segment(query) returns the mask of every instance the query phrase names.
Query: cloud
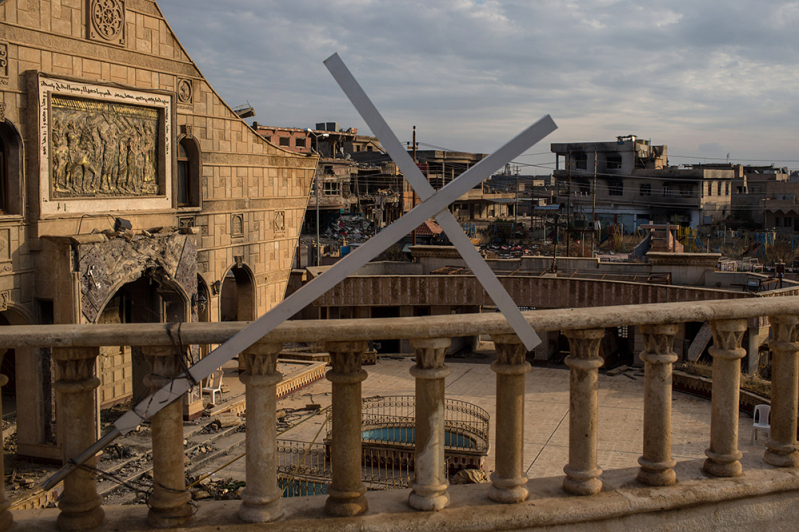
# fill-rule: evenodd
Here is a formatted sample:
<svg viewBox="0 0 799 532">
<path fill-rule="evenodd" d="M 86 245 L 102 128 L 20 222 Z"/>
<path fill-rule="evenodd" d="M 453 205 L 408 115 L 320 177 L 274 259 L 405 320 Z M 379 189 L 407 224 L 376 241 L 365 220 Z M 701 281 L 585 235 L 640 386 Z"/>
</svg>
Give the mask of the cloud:
<svg viewBox="0 0 799 532">
<path fill-rule="evenodd" d="M 701 156 L 698 145 L 725 145 L 735 159 L 799 160 L 793 153 L 798 124 L 792 90 L 799 81 L 799 9 L 794 2 L 749 2 L 733 0 L 719 4 L 680 0 L 665 0 L 654 6 L 628 0 L 552 0 L 548 2 L 445 0 L 394 2 L 387 0 L 292 0 L 163 0 L 160 7 L 187 51 L 222 97 L 232 106 L 248 101 L 256 108 L 258 122 L 282 126 L 311 127 L 318 121 L 337 121 L 344 127 L 366 128 L 322 64 L 322 60 L 337 51 L 402 140 L 409 140 L 412 125 L 416 125 L 422 142 L 476 152 L 490 152 L 545 113 L 558 121 L 557 142 L 607 140 L 621 134 L 635 134 L 669 146 L 669 153 Z M 541 156 L 536 161 L 551 161 L 554 157 Z"/>
</svg>

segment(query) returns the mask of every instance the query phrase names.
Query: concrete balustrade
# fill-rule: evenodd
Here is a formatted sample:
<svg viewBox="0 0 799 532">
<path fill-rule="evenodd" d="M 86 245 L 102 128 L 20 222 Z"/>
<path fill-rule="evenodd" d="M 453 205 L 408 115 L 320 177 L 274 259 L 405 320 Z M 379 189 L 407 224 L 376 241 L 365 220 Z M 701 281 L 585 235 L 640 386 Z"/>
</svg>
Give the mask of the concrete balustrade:
<svg viewBox="0 0 799 532">
<path fill-rule="evenodd" d="M 527 499 L 529 493 L 526 487 L 527 479 L 523 467 L 525 374 L 532 368 L 525 359 L 527 350 L 515 334 L 496 334 L 491 337 L 495 345 L 497 358 L 490 367 L 496 374 L 496 467 L 491 476 L 492 485 L 489 490 L 489 497 L 496 502 L 507 503 L 518 503 Z"/>
<path fill-rule="evenodd" d="M 411 340 L 416 356 L 416 363 L 410 370 L 410 374 L 415 377 L 416 396 L 415 453 L 414 479 L 411 485 L 412 489 L 408 502 L 412 508 L 425 511 L 440 510 L 449 504 L 448 483 L 445 468 L 445 379 L 451 371 L 444 363 L 445 353 L 452 341 L 448 338 L 432 338 Z"/>
<path fill-rule="evenodd" d="M 326 377 L 332 382 L 331 482 L 324 508 L 331 516 L 357 517 L 346 525 L 371 526 L 386 519 L 397 529 L 429 522 L 455 530 L 478 512 L 486 514 L 486 527 L 549 526 L 562 512 L 562 501 L 548 518 L 540 512 L 549 502 L 501 506 L 484 502 L 486 493 L 495 502 L 516 503 L 528 499 L 528 486 L 544 486 L 525 479 L 523 455 L 524 433 L 525 350 L 500 315 L 436 316 L 390 320 L 346 320 L 286 323 L 240 355 L 241 379 L 247 388 L 247 484 L 240 503 L 201 502 L 200 507 L 226 508 L 212 523 L 190 521 L 193 510 L 184 480 L 182 405 L 178 401 L 152 417 L 154 484 L 147 521 L 153 527 L 259 527 L 235 522 L 263 522 L 286 518 L 298 527 L 323 528 L 330 523 L 312 520 L 321 515 L 313 497 L 306 501 L 282 501 L 277 484 L 275 429 L 277 357 L 283 341 L 324 340 L 333 365 Z M 583 310 L 534 311 L 526 315 L 539 332 L 565 330 L 572 350 L 566 362 L 570 369 L 569 455 L 562 487 L 570 494 L 591 495 L 604 490 L 597 462 L 598 371 L 604 327 L 639 326 L 645 343 L 641 358 L 645 364 L 643 448 L 637 479 L 651 487 L 641 488 L 624 480 L 625 494 L 606 487 L 601 496 L 574 501 L 583 524 L 583 510 L 597 500 L 604 519 L 619 519 L 618 509 L 629 506 L 630 496 L 636 497 L 636 519 L 646 513 L 688 511 L 697 504 L 694 492 L 719 502 L 706 505 L 708 513 L 727 503 L 752 497 L 788 499 L 799 490 L 794 472 L 764 467 L 740 479 L 683 479 L 675 485 L 674 461 L 671 455 L 671 379 L 677 321 L 710 321 L 714 339 L 710 442 L 703 470 L 712 476 L 733 477 L 742 474 L 738 446 L 738 404 L 742 337 L 753 318 L 768 315 L 772 330 L 773 371 L 771 433 L 763 461 L 785 469 L 799 466 L 799 448 L 796 437 L 799 396 L 799 296 L 704 303 L 651 305 Z M 155 390 L 180 372 L 179 358 L 162 324 L 0 327 L 0 347 L 53 347 L 57 369 L 55 385 L 60 439 L 65 457 L 74 457 L 93 442 L 96 434 L 95 359 L 101 345 L 141 345 L 152 370 L 144 381 Z M 416 350 L 416 363 L 410 371 L 416 381 L 416 454 L 414 478 L 407 505 L 385 493 L 376 495 L 375 508 L 389 515 L 362 515 L 369 509 L 361 474 L 362 382 L 367 375 L 360 365 L 367 339 L 409 339 Z M 496 375 L 495 464 L 490 486 L 449 488 L 444 470 L 446 349 L 452 336 L 491 334 L 498 356 L 492 367 Z M 135 515 L 136 508 L 105 510 L 111 522 L 105 525 L 91 462 L 66 478 L 56 521 L 60 530 L 87 530 L 99 526 L 120 528 L 120 515 Z M 191 324 L 180 329 L 184 344 L 221 343 L 240 330 L 243 324 Z M 30 528 L 30 514 L 15 509 L 13 526 L 8 502 L 0 498 L 0 532 L 16 528 L 51 530 L 57 515 L 53 509 L 41 511 L 45 525 Z M 425 518 L 407 508 L 441 512 Z"/>
<path fill-rule="evenodd" d="M 676 480 L 676 475 L 673 469 L 676 463 L 671 457 L 672 368 L 672 364 L 679 358 L 673 350 L 674 337 L 679 329 L 678 324 L 642 325 L 641 330 L 646 347 L 640 356 L 645 365 L 643 454 L 638 461 L 641 467 L 637 476 L 638 480 L 651 486 L 665 486 L 673 484 Z"/>
<path fill-rule="evenodd" d="M 747 328 L 747 319 L 735 320 L 711 320 L 710 324 L 714 345 L 709 348 L 709 352 L 713 359 L 713 372 L 711 418 L 711 439 L 709 448 L 705 452 L 707 458 L 702 469 L 708 474 L 721 477 L 734 477 L 742 474 L 742 467 L 740 461 L 742 454 L 738 449 L 738 430 L 741 360 L 746 354 L 746 350 L 741 347 L 743 335 Z"/>
<path fill-rule="evenodd" d="M 799 447 L 797 443 L 797 417 L 799 410 L 799 316 L 794 315 L 770 316 L 773 338 L 768 342 L 773 354 L 772 358 L 771 397 L 771 423 L 767 448 L 764 457 L 765 462 L 778 467 L 797 467 L 799 463 Z"/>
<path fill-rule="evenodd" d="M 57 368 L 57 379 L 54 385 L 59 400 L 58 423 L 61 436 L 63 456 L 65 460 L 77 455 L 96 441 L 97 430 L 95 411 L 95 390 L 101 382 L 95 375 L 96 358 L 100 355 L 98 346 L 88 348 L 62 348 L 53 350 L 53 355 Z M 97 479 L 93 469 L 96 465 L 96 457 L 91 457 L 83 467 L 74 471 L 64 480 L 64 491 L 57 505 L 61 511 L 58 517 L 57 524 L 59 530 L 66 531 L 88 530 L 99 526 L 104 521 L 104 512 L 101 507 L 102 498 L 97 491 Z"/>
<path fill-rule="evenodd" d="M 176 401 L 157 412 L 151 419 L 153 480 L 153 490 L 148 499 L 149 510 L 147 517 L 147 523 L 156 528 L 165 528 L 178 526 L 189 521 L 193 513 L 190 494 L 186 488 L 184 466 L 183 425 L 181 401 Z M 180 373 L 179 353 L 171 346 L 148 346 L 141 348 L 150 367 L 150 373 L 143 379 L 153 392 L 167 384 Z"/>
<path fill-rule="evenodd" d="M 13 524 L 13 516 L 9 510 L 10 502 L 5 499 L 5 489 L 0 490 L 0 491 L 0 532 L 5 532 L 10 529 Z M 8 376 L 4 375 L 0 375 L 0 389 L 9 382 Z M 0 478 L 4 478 L 4 461 L 2 456 L 0 456 Z M 6 350 L 0 350 L 0 363 Z M 2 412 L 2 394 L 0 394 L 0 412 Z"/>
<path fill-rule="evenodd" d="M 246 430 L 246 486 L 241 495 L 243 501 L 239 509 L 239 516 L 246 522 L 266 522 L 275 520 L 281 517 L 284 511 L 281 497 L 282 493 L 278 486 L 276 440 L 276 391 L 277 385 L 282 379 L 282 374 L 277 371 L 277 357 L 282 349 L 282 344 L 268 343 L 257 343 L 239 356 L 240 373 L 239 378 L 246 388 L 247 419 Z"/>
<path fill-rule="evenodd" d="M 579 495 L 592 495 L 601 492 L 602 482 L 598 477 L 603 473 L 597 466 L 597 421 L 598 399 L 598 368 L 602 366 L 603 360 L 599 354 L 600 342 L 604 335 L 604 329 L 587 329 L 583 330 L 567 330 L 566 334 L 570 347 L 570 354 L 565 361 L 570 369 L 569 451 L 569 462 L 564 468 L 566 476 L 563 482 L 563 489 L 569 493 Z"/>
<path fill-rule="evenodd" d="M 367 378 L 367 372 L 361 368 L 362 356 L 367 347 L 367 342 L 362 341 L 346 342 L 325 342 L 325 348 L 330 356 L 332 368 L 325 376 L 332 384 L 332 403 L 331 407 L 332 425 L 331 463 L 332 473 L 332 480 L 327 490 L 328 496 L 325 505 L 325 510 L 329 515 L 345 517 L 361 514 L 368 510 L 368 502 L 365 496 L 366 488 L 362 481 L 361 470 L 361 421 L 362 413 L 361 382 Z"/>
</svg>

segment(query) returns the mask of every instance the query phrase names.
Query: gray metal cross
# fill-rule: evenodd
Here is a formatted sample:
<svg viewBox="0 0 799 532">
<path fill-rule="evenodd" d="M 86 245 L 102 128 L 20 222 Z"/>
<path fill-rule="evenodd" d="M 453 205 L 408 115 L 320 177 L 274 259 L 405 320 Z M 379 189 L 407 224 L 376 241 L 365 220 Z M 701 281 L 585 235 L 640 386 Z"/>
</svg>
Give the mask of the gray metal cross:
<svg viewBox="0 0 799 532">
<path fill-rule="evenodd" d="M 142 401 L 116 421 L 113 429 L 43 484 L 43 488 L 48 489 L 56 484 L 73 469 L 101 450 L 119 436 L 126 434 L 166 406 L 177 400 L 192 387 L 192 382 L 198 382 L 259 340 L 289 318 L 320 297 L 372 259 L 430 218 L 435 217 L 527 348 L 531 349 L 541 341 L 447 209 L 449 205 L 511 160 L 524 152 L 557 128 L 553 120 L 547 115 L 441 189 L 435 192 L 408 155 L 338 56 L 334 54 L 324 62 L 334 77 L 419 195 L 423 202 L 335 264 L 327 271 L 287 298 L 222 344 L 170 383 Z"/>
</svg>

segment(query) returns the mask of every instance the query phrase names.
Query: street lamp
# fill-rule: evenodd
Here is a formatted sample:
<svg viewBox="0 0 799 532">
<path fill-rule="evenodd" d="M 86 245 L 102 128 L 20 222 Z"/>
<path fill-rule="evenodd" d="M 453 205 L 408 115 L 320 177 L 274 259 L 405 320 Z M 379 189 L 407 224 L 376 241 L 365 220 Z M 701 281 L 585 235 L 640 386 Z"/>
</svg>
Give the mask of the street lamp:
<svg viewBox="0 0 799 532">
<path fill-rule="evenodd" d="M 316 265 L 321 266 L 320 230 L 320 216 L 319 209 L 320 195 L 319 190 L 320 186 L 319 182 L 318 163 L 315 174 L 315 185 L 316 207 Z M 318 150 L 318 141 L 319 137 L 325 138 L 330 137 L 328 133 L 321 134 L 321 135 L 310 129 L 305 129 L 306 133 L 314 136 L 316 143 L 316 148 L 314 151 L 321 157 Z"/>
</svg>

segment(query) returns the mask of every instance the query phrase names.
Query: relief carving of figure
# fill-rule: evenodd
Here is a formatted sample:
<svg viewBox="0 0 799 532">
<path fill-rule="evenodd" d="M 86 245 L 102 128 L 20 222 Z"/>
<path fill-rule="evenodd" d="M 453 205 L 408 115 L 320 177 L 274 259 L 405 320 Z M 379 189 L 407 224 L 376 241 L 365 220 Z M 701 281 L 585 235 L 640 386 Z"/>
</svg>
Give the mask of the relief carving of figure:
<svg viewBox="0 0 799 532">
<path fill-rule="evenodd" d="M 51 149 L 52 157 L 51 180 L 54 193 L 57 197 L 88 197 L 100 195 L 150 195 L 158 193 L 159 162 L 157 157 L 159 112 L 155 109 L 124 104 L 52 96 L 52 112 Z"/>
</svg>

